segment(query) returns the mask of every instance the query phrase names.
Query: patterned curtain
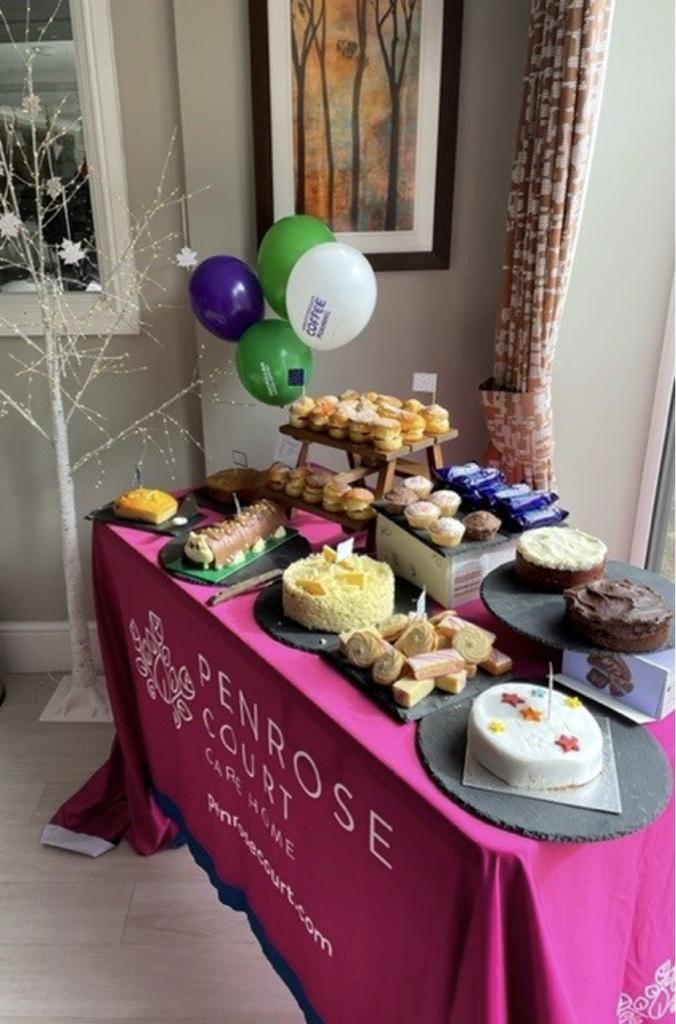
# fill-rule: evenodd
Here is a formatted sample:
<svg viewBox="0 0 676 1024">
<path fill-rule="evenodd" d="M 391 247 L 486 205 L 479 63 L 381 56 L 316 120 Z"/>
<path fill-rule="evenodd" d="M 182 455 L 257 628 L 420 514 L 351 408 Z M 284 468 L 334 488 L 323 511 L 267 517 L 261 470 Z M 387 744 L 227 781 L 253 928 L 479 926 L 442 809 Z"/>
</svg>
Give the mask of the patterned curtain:
<svg viewBox="0 0 676 1024">
<path fill-rule="evenodd" d="M 527 64 L 524 79 L 516 157 L 513 164 L 499 310 L 497 318 L 493 377 L 481 384 L 480 395 L 490 436 L 489 463 L 500 466 L 511 481 L 524 480 L 536 488 L 550 488 L 554 485 L 551 380 L 557 337 L 577 238 L 604 73 L 613 0 L 532 0 Z"/>
</svg>

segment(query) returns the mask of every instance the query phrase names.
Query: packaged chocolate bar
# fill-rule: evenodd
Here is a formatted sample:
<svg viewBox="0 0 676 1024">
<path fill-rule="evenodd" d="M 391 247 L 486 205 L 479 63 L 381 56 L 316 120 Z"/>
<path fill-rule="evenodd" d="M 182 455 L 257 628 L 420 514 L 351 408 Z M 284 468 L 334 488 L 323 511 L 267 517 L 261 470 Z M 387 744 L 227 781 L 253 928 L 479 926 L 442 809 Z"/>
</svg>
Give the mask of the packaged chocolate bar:
<svg viewBox="0 0 676 1024">
<path fill-rule="evenodd" d="M 540 491 L 532 491 L 528 494 L 521 494 L 500 500 L 500 507 L 512 514 L 524 512 L 536 509 L 541 509 L 546 508 L 558 500 L 558 495 L 552 492 Z"/>
<path fill-rule="evenodd" d="M 512 485 L 503 485 L 492 492 L 492 497 L 497 502 L 520 495 L 531 494 L 531 489 L 528 484 L 523 483 Z"/>
<path fill-rule="evenodd" d="M 443 467 L 437 471 L 437 475 L 448 484 L 452 483 L 459 485 L 474 474 L 481 471 L 481 467 L 476 462 L 471 462 L 466 464 L 457 466 Z"/>
<path fill-rule="evenodd" d="M 541 527 L 555 525 L 566 519 L 569 515 L 568 511 L 554 505 L 551 505 L 545 508 L 526 510 L 515 514 L 510 518 L 510 523 L 514 528 L 523 530 L 535 527 Z"/>
</svg>

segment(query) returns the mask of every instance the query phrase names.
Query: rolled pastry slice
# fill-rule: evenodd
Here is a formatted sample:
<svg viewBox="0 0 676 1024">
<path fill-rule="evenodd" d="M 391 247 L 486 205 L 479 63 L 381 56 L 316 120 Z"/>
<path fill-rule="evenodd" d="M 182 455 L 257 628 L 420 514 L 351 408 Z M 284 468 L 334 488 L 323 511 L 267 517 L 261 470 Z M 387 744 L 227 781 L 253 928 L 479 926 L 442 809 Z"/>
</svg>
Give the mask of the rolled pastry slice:
<svg viewBox="0 0 676 1024">
<path fill-rule="evenodd" d="M 411 619 L 409 615 L 402 613 L 396 613 L 377 625 L 377 628 L 383 639 L 390 641 L 398 639 L 403 633 L 410 623 Z"/>
<path fill-rule="evenodd" d="M 489 658 L 495 638 L 493 634 L 473 625 L 467 625 L 459 630 L 452 639 L 452 646 L 465 660 L 469 664 L 479 665 Z"/>
<path fill-rule="evenodd" d="M 399 679 L 403 672 L 406 661 L 404 655 L 393 646 L 388 644 L 385 651 L 375 661 L 372 668 L 372 674 L 373 682 L 379 685 L 390 686 Z"/>
<path fill-rule="evenodd" d="M 349 662 L 357 667 L 364 668 L 371 667 L 379 656 L 384 652 L 385 642 L 376 630 L 370 627 L 360 630 L 356 630 L 347 636 L 342 645 L 343 651 Z"/>
<path fill-rule="evenodd" d="M 406 658 L 433 650 L 436 644 L 436 632 L 433 625 L 426 619 L 414 619 L 397 641 L 395 646 Z"/>
</svg>

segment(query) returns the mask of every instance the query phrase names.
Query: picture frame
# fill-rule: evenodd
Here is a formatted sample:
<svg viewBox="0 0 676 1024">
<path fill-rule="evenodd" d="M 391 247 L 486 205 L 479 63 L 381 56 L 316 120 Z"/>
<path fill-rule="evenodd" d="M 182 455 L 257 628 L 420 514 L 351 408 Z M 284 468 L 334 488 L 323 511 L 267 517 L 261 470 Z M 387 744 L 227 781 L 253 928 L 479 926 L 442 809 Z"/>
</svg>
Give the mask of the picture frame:
<svg viewBox="0 0 676 1024">
<path fill-rule="evenodd" d="M 362 250 L 376 271 L 442 269 L 449 267 L 450 253 L 462 28 L 463 0 L 249 0 L 256 209 L 259 241 L 274 221 L 299 211 L 312 214 L 327 222 L 339 240 Z"/>
</svg>

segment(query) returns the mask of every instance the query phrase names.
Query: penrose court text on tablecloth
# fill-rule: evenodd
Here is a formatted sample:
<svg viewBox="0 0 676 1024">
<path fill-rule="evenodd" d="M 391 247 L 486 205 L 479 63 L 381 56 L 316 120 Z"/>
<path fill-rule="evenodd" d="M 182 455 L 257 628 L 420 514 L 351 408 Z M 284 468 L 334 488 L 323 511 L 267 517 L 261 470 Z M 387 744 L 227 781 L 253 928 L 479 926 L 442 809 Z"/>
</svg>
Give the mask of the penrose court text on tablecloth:
<svg viewBox="0 0 676 1024">
<path fill-rule="evenodd" d="M 216 682 L 219 702 L 219 716 L 209 706 L 202 710 L 202 721 L 208 740 L 205 750 L 205 758 L 217 776 L 234 787 L 240 797 L 246 795 L 249 809 L 257 813 L 272 838 L 289 859 L 295 859 L 294 843 L 284 835 L 282 824 L 292 819 L 295 799 L 321 801 L 326 804 L 327 822 L 362 839 L 367 845 L 368 853 L 386 869 L 391 870 L 394 827 L 373 808 L 369 808 L 364 822 L 358 821 L 353 805 L 354 795 L 342 781 L 326 777 L 314 757 L 301 748 L 288 747 L 282 728 L 268 715 L 261 716 L 257 702 L 249 700 L 241 685 L 235 684 L 223 670 L 214 671 L 210 663 L 202 654 L 198 654 L 198 677 L 201 687 Z M 207 794 L 209 811 L 221 816 L 222 809 L 212 794 Z M 247 790 L 247 780 L 258 782 L 259 796 Z"/>
</svg>

